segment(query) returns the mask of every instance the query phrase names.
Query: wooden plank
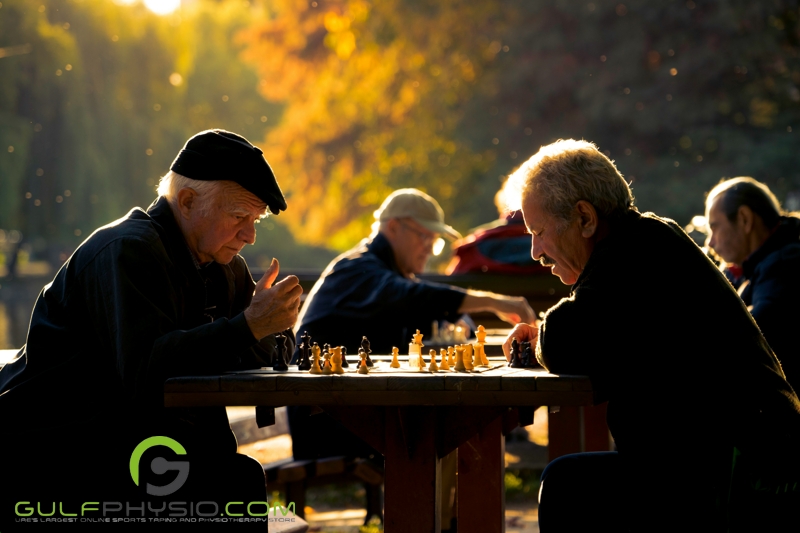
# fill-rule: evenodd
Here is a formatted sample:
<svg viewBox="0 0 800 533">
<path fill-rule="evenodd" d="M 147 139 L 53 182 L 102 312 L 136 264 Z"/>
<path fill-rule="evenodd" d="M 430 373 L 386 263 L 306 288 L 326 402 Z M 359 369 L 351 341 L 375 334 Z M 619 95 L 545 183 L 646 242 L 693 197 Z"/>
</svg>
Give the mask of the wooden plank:
<svg viewBox="0 0 800 533">
<path fill-rule="evenodd" d="M 458 489 L 458 528 L 460 533 L 502 533 L 505 529 L 504 466 L 504 439 L 502 433 L 502 417 L 499 416 L 481 431 L 458 448 L 458 473 L 457 477 Z"/>
<path fill-rule="evenodd" d="M 445 379 L 444 374 L 426 374 L 420 375 L 411 373 L 405 374 L 392 374 L 387 377 L 388 381 L 387 386 L 387 391 L 445 391 L 444 385 Z"/>
<path fill-rule="evenodd" d="M 551 374 L 543 370 L 541 371 L 535 371 L 536 375 L 536 382 L 537 390 L 548 391 L 570 391 L 575 390 L 576 381 L 582 382 L 579 388 L 586 386 L 582 383 L 589 380 L 583 376 L 558 375 Z M 583 390 L 592 390 L 589 384 L 589 388 Z"/>
<path fill-rule="evenodd" d="M 445 375 L 445 390 L 464 391 L 497 391 L 501 390 L 501 375 L 471 374 L 453 373 Z"/>
<path fill-rule="evenodd" d="M 277 376 L 274 374 L 249 374 L 245 375 L 237 374 L 225 374 L 220 377 L 220 390 L 227 392 L 244 392 L 267 391 L 273 391 L 277 390 Z"/>
<path fill-rule="evenodd" d="M 220 390 L 220 376 L 187 376 L 185 377 L 177 377 L 167 380 L 164 386 L 165 393 L 180 392 L 207 393 L 216 392 Z"/>
<path fill-rule="evenodd" d="M 441 481 L 441 461 L 436 455 L 435 445 L 436 435 L 436 417 L 433 409 L 421 408 L 412 413 L 406 423 L 414 424 L 413 439 L 408 435 L 409 427 L 404 428 L 397 408 L 386 408 L 386 424 L 384 529 L 385 533 L 440 533 Z M 407 444 L 413 444 L 413 450 L 410 455 Z"/>
<path fill-rule="evenodd" d="M 296 391 L 254 392 L 227 392 L 207 393 L 201 392 L 165 393 L 165 407 L 213 406 L 241 406 L 264 405 L 280 406 L 289 405 L 375 405 L 391 406 L 414 405 L 487 406 L 547 406 L 587 405 L 593 401 L 593 393 L 588 391 L 399 391 Z"/>
<path fill-rule="evenodd" d="M 343 375 L 334 375 L 332 381 L 332 390 L 339 391 L 385 391 L 388 387 L 388 374 L 371 374 L 366 375 L 358 374 L 345 374 Z"/>
<path fill-rule="evenodd" d="M 278 375 L 276 381 L 276 391 L 329 391 L 333 390 L 333 379 L 332 375 L 316 375 L 305 373 L 294 373 L 290 374 Z"/>
</svg>

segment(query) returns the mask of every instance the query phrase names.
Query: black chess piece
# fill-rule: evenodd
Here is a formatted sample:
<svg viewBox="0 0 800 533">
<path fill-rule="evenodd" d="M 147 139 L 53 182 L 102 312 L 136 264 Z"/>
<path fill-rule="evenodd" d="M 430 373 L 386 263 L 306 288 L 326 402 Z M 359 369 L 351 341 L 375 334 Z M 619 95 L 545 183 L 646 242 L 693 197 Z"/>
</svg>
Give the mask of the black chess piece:
<svg viewBox="0 0 800 533">
<path fill-rule="evenodd" d="M 275 359 L 273 361 L 273 365 L 272 369 L 278 371 L 288 371 L 286 340 L 286 336 L 282 335 L 276 335 L 276 339 L 277 343 L 276 350 L 277 351 Z"/>
<path fill-rule="evenodd" d="M 516 338 L 512 338 L 511 348 L 510 361 L 508 366 L 514 368 L 523 368 L 523 364 L 520 358 L 520 347 L 519 343 Z"/>
<path fill-rule="evenodd" d="M 523 350 L 523 360 L 526 368 L 535 368 L 539 366 L 537 361 L 534 355 L 532 346 L 531 342 L 525 342 Z"/>
<path fill-rule="evenodd" d="M 349 368 L 349 362 L 348 362 L 346 357 L 347 353 L 346 347 L 342 346 L 341 349 L 341 354 L 342 358 L 341 361 L 341 366 L 344 368 Z"/>
<path fill-rule="evenodd" d="M 311 366 L 311 353 L 310 340 L 311 338 L 307 331 L 301 337 L 302 342 L 300 350 L 300 358 L 298 362 L 298 370 L 310 370 Z"/>
<path fill-rule="evenodd" d="M 368 367 L 374 366 L 374 364 L 370 357 L 371 350 L 370 349 L 370 343 L 366 336 L 362 336 L 361 348 L 366 354 L 366 363 Z"/>
</svg>

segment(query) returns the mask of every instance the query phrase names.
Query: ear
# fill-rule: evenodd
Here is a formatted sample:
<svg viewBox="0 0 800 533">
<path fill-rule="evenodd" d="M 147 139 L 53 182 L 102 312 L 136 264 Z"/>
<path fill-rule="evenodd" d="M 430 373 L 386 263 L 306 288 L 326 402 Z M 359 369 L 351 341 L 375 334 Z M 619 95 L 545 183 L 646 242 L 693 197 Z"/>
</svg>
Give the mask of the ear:
<svg viewBox="0 0 800 533">
<path fill-rule="evenodd" d="M 400 221 L 396 218 L 392 218 L 387 221 L 385 226 L 386 230 L 387 236 L 392 243 L 396 237 L 397 237 L 400 231 L 401 227 Z"/>
<path fill-rule="evenodd" d="M 755 223 L 755 214 L 749 206 L 743 205 L 738 208 L 736 220 L 738 226 L 744 230 L 745 234 L 749 234 L 753 231 Z"/>
<path fill-rule="evenodd" d="M 177 207 L 182 217 L 188 220 L 191 215 L 191 211 L 197 197 L 197 194 L 195 190 L 187 187 L 188 188 L 182 188 L 177 194 Z"/>
<path fill-rule="evenodd" d="M 587 238 L 593 237 L 597 231 L 599 220 L 596 210 L 592 204 L 584 200 L 580 200 L 576 205 L 577 214 L 582 237 Z"/>
</svg>

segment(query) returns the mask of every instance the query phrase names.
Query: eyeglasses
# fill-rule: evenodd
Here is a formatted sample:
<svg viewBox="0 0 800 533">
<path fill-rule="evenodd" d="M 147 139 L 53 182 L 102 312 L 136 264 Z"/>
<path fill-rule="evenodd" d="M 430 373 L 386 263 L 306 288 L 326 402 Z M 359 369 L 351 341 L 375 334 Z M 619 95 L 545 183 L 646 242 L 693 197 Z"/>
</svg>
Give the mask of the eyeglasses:
<svg viewBox="0 0 800 533">
<path fill-rule="evenodd" d="M 421 242 L 427 246 L 432 246 L 435 241 L 439 237 L 435 234 L 423 232 L 415 228 L 401 220 L 399 220 L 400 224 L 406 229 L 413 233 L 419 238 Z"/>
</svg>

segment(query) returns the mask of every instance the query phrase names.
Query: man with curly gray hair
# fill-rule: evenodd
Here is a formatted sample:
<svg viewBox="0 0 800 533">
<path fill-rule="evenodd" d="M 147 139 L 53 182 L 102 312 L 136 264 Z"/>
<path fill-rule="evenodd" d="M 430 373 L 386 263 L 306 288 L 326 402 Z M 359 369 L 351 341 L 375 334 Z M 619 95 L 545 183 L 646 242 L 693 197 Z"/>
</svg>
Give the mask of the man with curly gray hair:
<svg viewBox="0 0 800 533">
<path fill-rule="evenodd" d="M 800 481 L 796 451 L 800 438 L 800 400 L 786 380 L 781 366 L 739 297 L 717 268 L 675 222 L 634 208 L 632 191 L 612 161 L 587 141 L 563 140 L 544 147 L 511 176 L 517 191 L 516 198 L 532 237 L 531 254 L 573 289 L 570 295 L 548 310 L 540 325 L 518 324 L 505 344 L 507 355 L 512 337 L 537 343 L 537 358 L 550 372 L 590 376 L 597 403 L 608 402 L 608 423 L 617 451 L 567 455 L 549 464 L 542 476 L 539 515 L 541 531 L 657 531 L 675 527 L 663 519 L 677 503 L 683 516 L 692 517 L 692 531 L 719 531 L 729 527 L 768 531 L 791 519 L 796 526 L 797 493 L 771 497 L 753 489 L 756 480 L 772 489 Z M 702 332 L 680 322 L 687 310 L 704 319 Z"/>
</svg>

